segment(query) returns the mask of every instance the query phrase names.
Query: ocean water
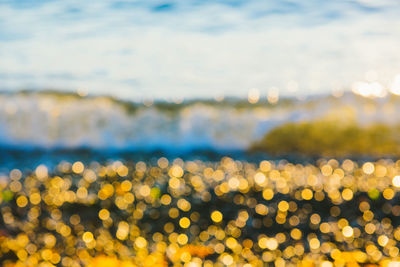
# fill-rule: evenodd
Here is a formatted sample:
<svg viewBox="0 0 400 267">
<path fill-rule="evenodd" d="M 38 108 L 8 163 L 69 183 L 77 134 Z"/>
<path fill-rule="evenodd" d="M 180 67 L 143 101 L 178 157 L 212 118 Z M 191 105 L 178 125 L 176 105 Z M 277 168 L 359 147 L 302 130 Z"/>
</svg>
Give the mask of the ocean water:
<svg viewBox="0 0 400 267">
<path fill-rule="evenodd" d="M 272 87 L 278 88 L 281 95 L 303 95 L 328 93 L 335 88 L 349 88 L 354 81 L 364 81 L 367 73 L 373 73 L 378 82 L 390 87 L 400 68 L 399 42 L 400 4 L 398 0 L 341 0 L 328 2 L 319 0 L 301 1 L 224 0 L 214 1 L 172 1 L 100 0 L 93 3 L 78 1 L 0 1 L 0 89 L 17 90 L 24 88 L 34 89 L 55 88 L 62 90 L 72 90 L 81 89 L 94 94 L 104 94 L 112 92 L 115 96 L 134 99 L 146 97 L 170 99 L 176 97 L 190 98 L 225 95 L 245 97 L 249 89 L 256 88 L 265 93 Z"/>
<path fill-rule="evenodd" d="M 26 166 L 33 166 L 41 161 L 49 163 L 66 159 L 99 159 L 120 158 L 137 159 L 161 156 L 211 159 L 219 156 L 230 155 L 245 159 L 252 157 L 246 152 L 251 145 L 259 140 L 273 128 L 288 122 L 308 121 L 323 118 L 334 118 L 342 120 L 353 120 L 360 123 L 382 122 L 391 124 L 398 123 L 399 98 L 394 96 L 378 99 L 363 98 L 350 93 L 338 98 L 327 96 L 320 96 L 302 100 L 285 99 L 274 105 L 268 104 L 265 100 L 253 105 L 241 99 L 230 99 L 219 102 L 206 100 L 195 100 L 178 104 L 163 102 L 157 102 L 147 106 L 141 104 L 103 96 L 81 96 L 69 93 L 41 92 L 19 92 L 0 95 L 0 161 L 3 166 L 22 164 Z"/>
</svg>

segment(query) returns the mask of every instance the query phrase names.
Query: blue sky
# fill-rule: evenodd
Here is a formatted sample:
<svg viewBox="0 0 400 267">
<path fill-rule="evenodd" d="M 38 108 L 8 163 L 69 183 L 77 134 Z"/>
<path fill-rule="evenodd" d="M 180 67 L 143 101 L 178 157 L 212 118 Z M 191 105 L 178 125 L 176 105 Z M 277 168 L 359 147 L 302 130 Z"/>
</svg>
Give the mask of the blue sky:
<svg viewBox="0 0 400 267">
<path fill-rule="evenodd" d="M 329 92 L 334 88 L 349 88 L 353 82 L 365 80 L 367 72 L 385 86 L 389 86 L 396 74 L 400 73 L 400 2 L 396 0 L 288 1 L 235 0 L 203 1 L 198 0 L 164 1 L 149 0 L 145 1 L 8 1 L 0 0 L 0 88 L 8 90 L 52 88 L 62 90 L 80 90 L 95 94 L 109 94 L 134 100 L 145 98 L 175 98 L 212 97 L 224 95 L 235 96 L 246 96 L 251 87 L 259 89 L 263 97 L 272 88 L 277 88 L 282 95 L 319 94 Z"/>
</svg>

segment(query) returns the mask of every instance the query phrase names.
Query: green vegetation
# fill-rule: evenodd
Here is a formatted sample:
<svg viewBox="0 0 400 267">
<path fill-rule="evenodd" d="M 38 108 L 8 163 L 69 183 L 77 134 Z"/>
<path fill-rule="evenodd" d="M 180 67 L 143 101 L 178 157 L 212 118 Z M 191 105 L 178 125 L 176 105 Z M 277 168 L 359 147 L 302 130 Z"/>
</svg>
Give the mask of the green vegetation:
<svg viewBox="0 0 400 267">
<path fill-rule="evenodd" d="M 262 140 L 252 145 L 251 151 L 262 151 L 274 156 L 297 155 L 313 157 L 324 156 L 334 157 L 363 156 L 370 156 L 374 157 L 383 156 L 400 156 L 400 127 L 381 124 L 375 124 L 363 127 L 353 123 L 345 123 L 338 121 L 326 120 L 321 121 L 294 123 L 288 123 L 278 127 L 266 134 Z"/>
</svg>

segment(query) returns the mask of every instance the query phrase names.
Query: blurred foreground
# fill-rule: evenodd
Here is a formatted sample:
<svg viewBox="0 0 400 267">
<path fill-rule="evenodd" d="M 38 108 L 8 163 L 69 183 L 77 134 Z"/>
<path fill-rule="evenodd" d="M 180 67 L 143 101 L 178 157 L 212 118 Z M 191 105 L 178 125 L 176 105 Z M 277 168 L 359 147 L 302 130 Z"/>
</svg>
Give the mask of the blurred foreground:
<svg viewBox="0 0 400 267">
<path fill-rule="evenodd" d="M 399 244 L 400 240 L 400 161 L 384 160 L 360 163 L 349 160 L 320 160 L 313 164 L 292 164 L 285 161 L 262 161 L 257 164 L 225 157 L 220 162 L 175 160 L 170 163 L 165 157 L 154 161 L 125 162 L 117 161 L 102 164 L 95 162 L 85 165 L 79 161 L 71 163 L 64 161 L 52 168 L 40 165 L 33 171 L 14 169 L 0 179 L 0 260 L 6 266 L 179 266 L 261 266 L 268 264 L 279 266 L 371 266 L 400 266 Z"/>
</svg>

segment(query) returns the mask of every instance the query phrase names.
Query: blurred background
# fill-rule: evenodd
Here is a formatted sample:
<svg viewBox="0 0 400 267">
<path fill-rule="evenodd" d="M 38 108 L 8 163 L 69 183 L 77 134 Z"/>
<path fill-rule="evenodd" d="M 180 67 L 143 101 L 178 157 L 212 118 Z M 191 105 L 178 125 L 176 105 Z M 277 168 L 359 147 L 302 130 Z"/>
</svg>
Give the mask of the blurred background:
<svg viewBox="0 0 400 267">
<path fill-rule="evenodd" d="M 265 266 L 365 266 L 400 267 L 400 88 L 400 2 L 396 0 L 345 0 L 329 1 L 259 0 L 111 1 L 0 0 L 0 265 L 9 267 L 32 266 Z"/>
<path fill-rule="evenodd" d="M 246 1 L 236 0 L 196 1 L 115 1 L 103 0 L 90 3 L 79 1 L 13 1 L 1 0 L 0 49 L 1 53 L 0 72 L 1 89 L 13 91 L 24 89 L 68 91 L 98 95 L 111 95 L 121 99 L 139 102 L 148 99 L 160 99 L 179 102 L 186 99 L 201 98 L 218 99 L 224 96 L 246 97 L 252 88 L 259 90 L 261 99 L 276 89 L 281 95 L 299 97 L 312 94 L 325 94 L 350 89 L 355 81 L 376 82 L 390 91 L 400 67 L 398 50 L 400 35 L 398 30 L 400 22 L 398 1 L 346 0 L 327 2 L 317 0 L 307 1 Z M 395 92 L 400 93 L 400 89 L 394 88 Z"/>
<path fill-rule="evenodd" d="M 97 1 L 91 4 L 80 1 L 4 1 L 0 1 L 0 104 L 0 145 L 5 152 L 33 150 L 45 155 L 56 150 L 86 150 L 87 154 L 96 149 L 110 154 L 125 151 L 141 151 L 140 155 L 157 151 L 163 154 L 186 155 L 199 151 L 226 154 L 242 155 L 250 151 L 266 152 L 270 156 L 287 154 L 349 156 L 397 155 L 398 151 L 394 127 L 398 122 L 398 96 L 400 92 L 400 55 L 397 51 L 400 44 L 399 19 L 400 4 L 396 1 L 347 0 L 330 2 L 312 1 L 242 1 L 238 0 L 204 1 Z M 372 124 L 385 124 L 387 142 L 375 151 L 351 148 L 346 144 L 339 153 L 331 151 L 335 144 L 306 136 L 318 149 L 310 149 L 310 145 L 281 147 L 283 140 L 265 138 L 271 130 L 288 123 L 327 121 L 331 126 L 341 124 L 341 136 L 350 127 L 358 127 L 355 139 L 359 139 Z M 9 163 L 16 157 L 1 156 L 1 162 Z M 321 132 L 321 139 L 327 138 L 321 127 L 315 125 Z M 373 146 L 370 139 L 364 147 Z"/>
<path fill-rule="evenodd" d="M 272 129 L 285 123 L 326 119 L 369 124 L 378 122 L 393 125 L 397 123 L 397 96 L 400 92 L 400 55 L 397 51 L 400 44 L 399 19 L 400 4 L 396 1 L 345 0 L 326 3 L 319 1 L 242 1 L 238 0 L 204 1 L 97 1 L 91 4 L 80 1 L 4 1 L 0 1 L 0 89 L 0 143 L 3 148 L 35 148 L 40 150 L 89 148 L 108 150 L 175 151 L 210 150 L 225 153 L 249 150 Z M 281 152 L 258 144 L 263 151 Z"/>
</svg>

